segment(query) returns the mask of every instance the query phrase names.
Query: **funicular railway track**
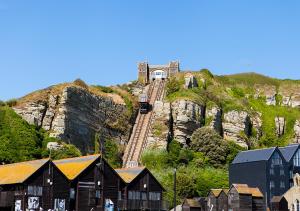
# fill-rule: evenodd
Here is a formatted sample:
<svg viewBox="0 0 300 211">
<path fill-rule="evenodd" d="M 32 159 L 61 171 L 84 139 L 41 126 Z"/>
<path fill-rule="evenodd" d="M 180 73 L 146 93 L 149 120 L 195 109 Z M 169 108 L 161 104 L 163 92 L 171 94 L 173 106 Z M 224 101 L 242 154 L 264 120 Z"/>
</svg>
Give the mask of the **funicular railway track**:
<svg viewBox="0 0 300 211">
<path fill-rule="evenodd" d="M 151 127 L 153 112 L 153 107 L 148 113 L 144 114 L 138 113 L 138 114 L 132 133 L 124 154 L 123 159 L 123 166 L 126 167 L 133 167 L 138 166 L 141 154 L 146 144 L 147 138 Z M 162 80 L 156 80 L 158 81 L 153 81 L 149 86 L 148 92 L 149 102 L 151 106 L 153 106 L 156 100 L 161 100 L 163 95 L 164 89 L 164 83 L 166 83 Z"/>
</svg>

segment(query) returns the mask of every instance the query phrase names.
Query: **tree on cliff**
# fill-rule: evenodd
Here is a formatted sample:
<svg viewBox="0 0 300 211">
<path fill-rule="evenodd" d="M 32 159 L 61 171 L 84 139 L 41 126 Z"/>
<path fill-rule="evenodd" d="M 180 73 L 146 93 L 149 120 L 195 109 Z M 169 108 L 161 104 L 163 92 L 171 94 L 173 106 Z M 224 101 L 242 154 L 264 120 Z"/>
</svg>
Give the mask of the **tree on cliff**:
<svg viewBox="0 0 300 211">
<path fill-rule="evenodd" d="M 203 153 L 204 155 L 205 156 L 209 158 L 209 163 L 215 167 L 219 167 L 225 164 L 226 162 L 226 158 L 229 152 L 229 148 L 228 145 L 217 132 L 212 129 L 208 127 L 203 127 L 198 129 L 192 134 L 190 148 L 195 151 Z"/>
</svg>

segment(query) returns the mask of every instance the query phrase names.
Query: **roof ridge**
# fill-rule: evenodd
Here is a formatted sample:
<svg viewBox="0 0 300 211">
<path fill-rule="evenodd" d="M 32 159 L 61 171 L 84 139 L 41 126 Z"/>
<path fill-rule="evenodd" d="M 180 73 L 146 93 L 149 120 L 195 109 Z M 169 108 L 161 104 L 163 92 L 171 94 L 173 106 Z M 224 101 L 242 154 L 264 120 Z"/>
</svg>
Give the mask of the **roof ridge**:
<svg viewBox="0 0 300 211">
<path fill-rule="evenodd" d="M 51 160 L 48 158 L 45 158 L 41 159 L 31 160 L 19 162 L 6 164 L 0 164 L 0 168 L 6 166 L 10 166 L 19 164 L 23 164 L 31 162 L 34 162 L 46 160 Z"/>
<path fill-rule="evenodd" d="M 142 167 L 138 167 L 124 168 L 117 168 L 113 169 L 116 171 L 118 170 L 122 170 L 135 169 L 143 169 L 147 167 L 144 166 L 140 166 Z"/>
<path fill-rule="evenodd" d="M 76 157 L 66 158 L 55 160 L 53 160 L 53 162 L 67 160 L 77 159 L 82 158 L 96 156 L 100 156 L 100 154 L 94 154 L 92 155 L 88 155 Z"/>
<path fill-rule="evenodd" d="M 266 150 L 271 149 L 269 150 L 274 149 L 279 148 L 277 147 L 268 147 L 270 148 L 264 148 L 256 149 L 241 151 L 240 153 L 247 152 L 251 151 L 249 152 L 254 151 Z"/>
</svg>

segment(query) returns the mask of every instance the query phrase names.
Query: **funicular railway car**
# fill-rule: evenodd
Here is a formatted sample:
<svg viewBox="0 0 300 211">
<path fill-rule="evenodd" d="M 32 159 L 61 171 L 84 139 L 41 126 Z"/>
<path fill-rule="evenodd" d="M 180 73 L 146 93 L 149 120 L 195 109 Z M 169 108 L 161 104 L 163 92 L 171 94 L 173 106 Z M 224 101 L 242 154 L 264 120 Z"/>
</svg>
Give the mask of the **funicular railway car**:
<svg viewBox="0 0 300 211">
<path fill-rule="evenodd" d="M 163 80 L 167 78 L 167 75 L 165 71 L 161 70 L 158 70 L 151 72 L 151 76 L 150 77 L 153 82 L 154 80 L 159 79 Z"/>
<path fill-rule="evenodd" d="M 141 114 L 145 114 L 148 113 L 148 112 L 150 109 L 149 99 L 147 95 L 148 94 L 142 94 L 139 96 L 139 100 L 140 112 Z"/>
</svg>

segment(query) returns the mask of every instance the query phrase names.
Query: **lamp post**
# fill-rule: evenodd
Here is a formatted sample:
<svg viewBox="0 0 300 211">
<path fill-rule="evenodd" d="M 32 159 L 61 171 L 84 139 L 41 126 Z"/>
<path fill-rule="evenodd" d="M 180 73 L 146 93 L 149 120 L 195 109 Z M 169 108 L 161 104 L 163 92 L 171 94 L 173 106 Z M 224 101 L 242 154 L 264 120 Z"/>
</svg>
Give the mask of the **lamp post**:
<svg viewBox="0 0 300 211">
<path fill-rule="evenodd" d="M 103 194 L 104 184 L 104 162 L 103 160 L 105 152 L 104 143 L 105 145 L 105 138 L 102 130 L 98 130 L 99 138 L 98 136 L 99 146 L 99 150 L 100 156 L 99 163 L 96 164 L 97 168 L 98 166 L 99 175 L 100 177 L 98 182 L 97 180 L 97 184 L 100 191 L 100 194 L 101 204 L 104 209 L 104 202 Z"/>
<path fill-rule="evenodd" d="M 175 167 L 174 169 L 174 211 L 176 211 L 176 173 L 177 169 Z"/>
</svg>

